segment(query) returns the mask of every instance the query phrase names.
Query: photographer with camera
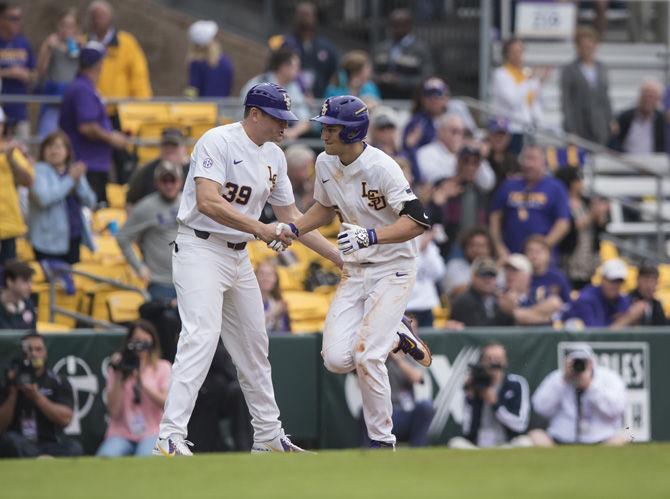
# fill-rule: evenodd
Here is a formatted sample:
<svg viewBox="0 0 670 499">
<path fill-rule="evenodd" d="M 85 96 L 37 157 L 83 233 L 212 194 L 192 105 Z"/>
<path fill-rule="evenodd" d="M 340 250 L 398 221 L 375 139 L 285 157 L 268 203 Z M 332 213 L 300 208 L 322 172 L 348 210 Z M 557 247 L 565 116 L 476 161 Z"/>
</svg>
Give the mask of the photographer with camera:
<svg viewBox="0 0 670 499">
<path fill-rule="evenodd" d="M 483 346 L 478 364 L 470 365 L 471 371 L 464 385 L 465 397 L 463 412 L 462 430 L 463 436 L 452 438 L 448 444 L 450 448 L 471 449 L 501 446 L 526 447 L 531 445 L 530 439 L 523 434 L 527 429 L 530 410 L 528 382 L 520 375 L 506 373 L 508 363 L 506 348 L 500 343 L 493 342 Z"/>
<path fill-rule="evenodd" d="M 623 445 L 629 441 L 623 431 L 623 420 L 626 397 L 625 385 L 618 373 L 606 367 L 596 365 L 593 351 L 588 344 L 582 343 L 575 346 L 567 355 L 563 369 L 558 369 L 549 374 L 542 382 L 534 394 L 532 400 L 534 410 L 549 422 L 547 430 L 538 429 L 532 430 L 529 434 L 535 446 L 548 447 L 558 444 L 592 444 Z"/>
<path fill-rule="evenodd" d="M 35 457 L 44 455 L 59 456 L 74 456 L 81 455 L 83 451 L 79 444 L 62 436 L 62 429 L 69 424 L 73 416 L 73 391 L 67 379 L 63 378 L 46 368 L 47 350 L 43 337 L 36 332 L 29 332 L 22 339 L 22 354 L 12 361 L 5 374 L 5 385 L 0 392 L 0 457 Z"/>
<path fill-rule="evenodd" d="M 153 325 L 145 320 L 137 320 L 124 339 L 122 350 L 112 355 L 108 372 L 106 392 L 109 417 L 109 424 L 105 439 L 98 450 L 96 455 L 106 457 L 117 457 L 129 455 L 142 456 L 150 456 L 158 434 L 158 430 L 170 380 L 171 364 L 161 358 L 157 332 Z"/>
</svg>

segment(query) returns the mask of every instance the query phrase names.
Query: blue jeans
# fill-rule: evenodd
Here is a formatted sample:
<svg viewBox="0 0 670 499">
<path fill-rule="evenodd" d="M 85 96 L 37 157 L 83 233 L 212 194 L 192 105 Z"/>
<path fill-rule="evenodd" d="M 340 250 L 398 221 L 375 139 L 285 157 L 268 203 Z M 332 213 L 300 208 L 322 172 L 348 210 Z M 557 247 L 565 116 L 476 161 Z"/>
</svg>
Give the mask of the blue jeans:
<svg viewBox="0 0 670 499">
<path fill-rule="evenodd" d="M 434 414 L 434 409 L 431 401 L 424 400 L 417 403 L 412 411 L 393 410 L 393 431 L 396 436 L 398 441 L 407 441 L 413 447 L 427 446 L 428 442 L 427 434 L 429 426 Z"/>
<path fill-rule="evenodd" d="M 147 291 L 150 295 L 152 300 L 171 299 L 176 298 L 176 291 L 173 285 L 152 282 L 147 286 Z"/>
<path fill-rule="evenodd" d="M 153 448 L 157 439 L 158 435 L 155 435 L 136 442 L 129 441 L 121 437 L 109 437 L 102 443 L 96 454 L 98 457 L 119 457 L 132 455 L 137 456 L 151 456 Z"/>
</svg>

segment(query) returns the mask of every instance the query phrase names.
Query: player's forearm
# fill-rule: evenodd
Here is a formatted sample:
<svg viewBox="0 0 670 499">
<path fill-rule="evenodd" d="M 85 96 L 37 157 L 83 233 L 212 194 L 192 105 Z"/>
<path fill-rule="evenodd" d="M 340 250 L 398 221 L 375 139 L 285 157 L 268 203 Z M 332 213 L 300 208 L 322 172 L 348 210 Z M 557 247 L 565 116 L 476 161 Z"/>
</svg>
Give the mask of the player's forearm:
<svg viewBox="0 0 670 499">
<path fill-rule="evenodd" d="M 425 229 L 407 216 L 401 216 L 397 221 L 390 225 L 381 227 L 375 229 L 378 244 L 402 243 L 412 239 L 423 233 Z"/>
<path fill-rule="evenodd" d="M 301 235 L 305 234 L 330 223 L 335 213 L 333 209 L 316 202 L 315 204 L 310 207 L 306 213 L 296 220 L 294 222 Z"/>
<path fill-rule="evenodd" d="M 325 238 L 322 234 L 317 231 L 312 231 L 299 238 L 299 241 L 312 250 L 331 261 L 341 268 L 342 265 L 342 260 L 338 249 Z"/>
<path fill-rule="evenodd" d="M 262 224 L 260 222 L 242 214 L 236 210 L 225 200 L 219 196 L 203 196 L 197 195 L 197 207 L 200 212 L 218 223 L 256 236 L 259 232 L 259 228 Z"/>
</svg>

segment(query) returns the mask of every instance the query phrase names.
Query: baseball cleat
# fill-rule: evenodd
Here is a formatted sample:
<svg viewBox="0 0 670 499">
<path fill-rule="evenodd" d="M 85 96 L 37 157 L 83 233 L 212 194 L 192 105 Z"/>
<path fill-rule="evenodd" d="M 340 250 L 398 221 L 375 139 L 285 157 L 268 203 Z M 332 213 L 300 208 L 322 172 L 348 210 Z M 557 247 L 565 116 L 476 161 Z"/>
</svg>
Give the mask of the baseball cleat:
<svg viewBox="0 0 670 499">
<path fill-rule="evenodd" d="M 309 453 L 309 451 L 303 449 L 291 442 L 288 436 L 284 434 L 283 429 L 280 434 L 272 440 L 267 442 L 254 442 L 250 453 L 280 452 L 294 452 Z"/>
<path fill-rule="evenodd" d="M 153 455 L 162 456 L 169 458 L 176 456 L 193 456 L 193 454 L 188 447 L 193 445 L 193 443 L 180 437 L 172 437 L 172 436 L 165 439 L 158 438 L 152 452 Z"/>
<path fill-rule="evenodd" d="M 390 450 L 395 451 L 395 444 L 389 443 L 384 442 L 375 440 L 371 440 L 370 443 L 369 448 L 371 449 L 375 449 Z"/>
<path fill-rule="evenodd" d="M 400 327 L 397 333 L 399 337 L 399 343 L 394 352 L 401 350 L 407 355 L 409 355 L 422 366 L 429 367 L 432 362 L 432 354 L 427 344 L 420 339 L 412 330 L 410 319 L 405 316 L 403 316 Z"/>
</svg>

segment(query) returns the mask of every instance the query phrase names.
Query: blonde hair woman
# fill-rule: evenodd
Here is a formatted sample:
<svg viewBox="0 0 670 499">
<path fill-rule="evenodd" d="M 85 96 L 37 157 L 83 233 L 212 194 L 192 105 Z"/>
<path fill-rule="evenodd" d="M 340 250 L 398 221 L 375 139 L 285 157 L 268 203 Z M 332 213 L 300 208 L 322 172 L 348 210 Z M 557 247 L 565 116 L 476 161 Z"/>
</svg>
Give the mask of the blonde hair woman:
<svg viewBox="0 0 670 499">
<path fill-rule="evenodd" d="M 231 94 L 234 73 L 232 64 L 229 58 L 222 53 L 221 45 L 216 38 L 219 29 L 216 22 L 200 20 L 192 24 L 188 31 L 189 39 L 191 43 L 188 56 L 189 66 L 189 86 L 186 90 L 187 95 L 202 97 L 225 97 Z"/>
</svg>

